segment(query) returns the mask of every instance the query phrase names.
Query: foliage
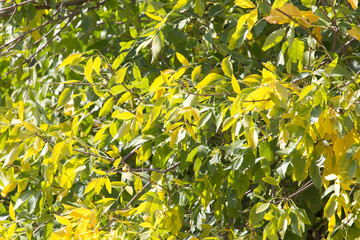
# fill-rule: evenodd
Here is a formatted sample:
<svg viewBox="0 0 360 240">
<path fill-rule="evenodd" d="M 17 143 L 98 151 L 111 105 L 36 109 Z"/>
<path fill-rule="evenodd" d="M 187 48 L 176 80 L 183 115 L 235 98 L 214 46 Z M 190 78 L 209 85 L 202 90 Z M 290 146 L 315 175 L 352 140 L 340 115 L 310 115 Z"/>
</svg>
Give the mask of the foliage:
<svg viewBox="0 0 360 240">
<path fill-rule="evenodd" d="M 25 1 L 9 0 L 1 2 L 0 117 L 0 239 L 272 239 L 354 239 L 360 235 L 359 196 L 360 164 L 359 39 L 357 1 L 286 1 L 216 0 L 209 2 L 202 0 L 155 1 L 123 0 Z"/>
</svg>

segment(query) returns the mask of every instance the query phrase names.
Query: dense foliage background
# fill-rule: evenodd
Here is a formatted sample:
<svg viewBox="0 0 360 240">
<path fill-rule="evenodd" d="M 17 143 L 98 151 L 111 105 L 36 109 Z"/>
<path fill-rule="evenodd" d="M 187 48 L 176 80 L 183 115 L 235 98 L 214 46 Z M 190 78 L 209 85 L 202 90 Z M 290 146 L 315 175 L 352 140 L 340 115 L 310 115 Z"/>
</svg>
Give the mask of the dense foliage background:
<svg viewBox="0 0 360 240">
<path fill-rule="evenodd" d="M 359 196 L 360 161 L 359 19 L 358 0 L 339 1 L 325 0 L 265 1 L 235 0 L 186 0 L 172 1 L 108 0 L 38 1 L 5 0 L 0 2 L 0 190 L 0 239 L 276 239 L 356 239 L 360 234 Z"/>
</svg>

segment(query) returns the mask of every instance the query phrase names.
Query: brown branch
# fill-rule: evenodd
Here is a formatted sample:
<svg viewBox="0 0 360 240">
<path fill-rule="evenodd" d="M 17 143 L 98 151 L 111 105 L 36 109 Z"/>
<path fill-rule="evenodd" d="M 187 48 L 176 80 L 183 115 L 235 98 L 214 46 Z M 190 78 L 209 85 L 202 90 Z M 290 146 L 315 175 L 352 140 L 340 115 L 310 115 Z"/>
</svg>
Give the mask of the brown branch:
<svg viewBox="0 0 360 240">
<path fill-rule="evenodd" d="M 7 22 L 6 22 L 0 30 L 0 32 L 4 29 L 7 24 L 12 20 L 14 16 L 17 11 L 17 8 L 15 8 L 12 13 L 10 17 Z"/>
</svg>

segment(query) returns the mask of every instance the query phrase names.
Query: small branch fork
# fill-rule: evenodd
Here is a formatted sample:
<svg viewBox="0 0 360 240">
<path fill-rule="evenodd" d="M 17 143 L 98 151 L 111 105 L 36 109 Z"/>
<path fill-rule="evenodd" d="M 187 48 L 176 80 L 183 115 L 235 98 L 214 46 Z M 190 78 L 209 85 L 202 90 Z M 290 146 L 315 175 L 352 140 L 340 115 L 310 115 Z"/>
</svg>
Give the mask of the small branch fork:
<svg viewBox="0 0 360 240">
<path fill-rule="evenodd" d="M 134 196 L 121 211 L 127 210 L 129 207 L 140 195 L 150 184 L 150 182 L 148 182 L 148 183 L 144 185 L 142 189 L 135 195 Z M 105 225 L 98 230 L 101 231 L 105 229 L 109 226 L 121 216 L 121 213 L 118 213 L 116 216 L 109 220 L 109 222 Z"/>
<path fill-rule="evenodd" d="M 167 168 L 168 169 L 161 170 L 153 168 L 135 168 L 133 169 L 128 166 L 126 162 L 135 155 L 137 154 L 137 150 L 141 147 L 139 146 L 138 146 L 128 154 L 124 157 L 121 159 L 121 163 L 125 165 L 127 167 L 127 171 L 128 171 L 137 176 L 143 179 L 148 182 L 144 185 L 144 186 L 127 204 L 122 210 L 122 211 L 126 210 L 151 183 L 156 185 L 162 188 L 171 196 L 171 194 L 168 189 L 146 177 L 145 177 L 138 173 L 139 172 L 158 172 L 164 174 L 173 170 L 180 165 L 180 162 L 178 162 Z M 116 160 L 116 159 L 111 157 L 99 155 L 92 152 L 76 149 L 72 150 L 74 151 L 84 155 L 92 156 L 113 162 L 117 161 Z M 55 143 L 48 139 L 36 133 L 35 132 L 35 136 L 39 137 L 42 141 L 48 143 L 54 147 Z M 106 228 L 107 227 L 118 218 L 121 214 L 118 214 L 113 218 L 104 226 L 100 229 L 100 231 Z M 115 172 L 121 172 L 116 170 L 115 170 Z M 113 171 L 114 173 L 114 170 L 110 170 Z"/>
</svg>

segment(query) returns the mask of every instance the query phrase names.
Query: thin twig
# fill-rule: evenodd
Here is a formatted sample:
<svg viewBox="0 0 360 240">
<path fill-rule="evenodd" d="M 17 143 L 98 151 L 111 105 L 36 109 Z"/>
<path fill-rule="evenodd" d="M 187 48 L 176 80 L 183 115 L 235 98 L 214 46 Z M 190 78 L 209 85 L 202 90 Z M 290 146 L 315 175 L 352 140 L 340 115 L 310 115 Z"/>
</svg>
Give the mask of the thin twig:
<svg viewBox="0 0 360 240">
<path fill-rule="evenodd" d="M 127 209 L 128 209 L 128 208 L 139 196 L 150 184 L 150 182 L 147 182 L 140 191 L 136 194 L 134 196 L 128 203 L 121 211 L 123 211 Z M 99 231 L 101 231 L 108 227 L 110 225 L 115 221 L 121 216 L 121 213 L 118 213 L 117 215 L 110 220 L 109 221 L 108 223 L 99 229 Z"/>
</svg>

